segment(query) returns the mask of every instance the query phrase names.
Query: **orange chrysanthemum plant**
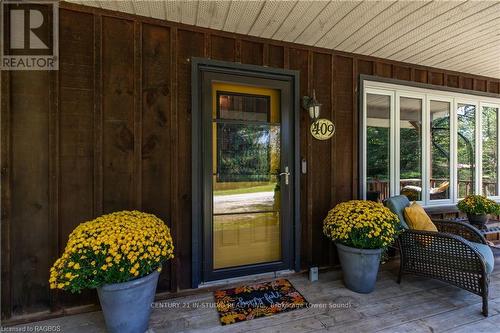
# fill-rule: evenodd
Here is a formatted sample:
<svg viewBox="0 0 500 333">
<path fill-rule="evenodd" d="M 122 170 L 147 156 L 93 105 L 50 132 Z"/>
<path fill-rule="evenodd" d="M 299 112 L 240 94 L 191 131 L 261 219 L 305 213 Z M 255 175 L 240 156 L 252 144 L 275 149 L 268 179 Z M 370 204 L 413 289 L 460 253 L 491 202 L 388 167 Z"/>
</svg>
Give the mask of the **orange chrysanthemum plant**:
<svg viewBox="0 0 500 333">
<path fill-rule="evenodd" d="M 120 283 L 145 276 L 156 270 L 160 271 L 162 263 L 172 258 L 174 247 L 168 226 L 160 219 L 154 215 L 136 211 L 121 211 L 101 216 L 91 221 L 80 224 L 69 236 L 69 239 L 63 254 L 54 264 L 50 270 L 50 288 L 66 290 L 75 293 L 87 288 L 97 288 L 105 284 Z"/>
</svg>

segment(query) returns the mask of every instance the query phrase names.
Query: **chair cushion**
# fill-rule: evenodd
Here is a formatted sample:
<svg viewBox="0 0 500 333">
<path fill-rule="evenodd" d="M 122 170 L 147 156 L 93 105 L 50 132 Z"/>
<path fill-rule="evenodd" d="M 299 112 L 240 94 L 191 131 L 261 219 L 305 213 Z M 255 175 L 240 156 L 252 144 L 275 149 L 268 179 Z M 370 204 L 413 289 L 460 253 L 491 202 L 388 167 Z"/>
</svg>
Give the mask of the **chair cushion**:
<svg viewBox="0 0 500 333">
<path fill-rule="evenodd" d="M 405 229 L 409 229 L 409 228 L 404 216 L 404 208 L 409 206 L 411 204 L 410 203 L 407 197 L 403 195 L 398 195 L 400 196 L 395 196 L 388 198 L 385 202 L 385 206 L 388 208 L 399 217 L 400 223 L 402 228 Z"/>
<path fill-rule="evenodd" d="M 416 230 L 429 231 L 433 231 L 437 232 L 438 230 L 425 211 L 418 203 L 414 202 L 408 207 L 404 207 L 404 213 L 405 219 L 410 229 Z"/>
<path fill-rule="evenodd" d="M 486 263 L 486 270 L 488 274 L 492 272 L 494 268 L 494 257 L 493 253 L 491 249 L 488 245 L 479 243 L 471 242 L 469 243 L 481 254 L 484 259 Z"/>
</svg>

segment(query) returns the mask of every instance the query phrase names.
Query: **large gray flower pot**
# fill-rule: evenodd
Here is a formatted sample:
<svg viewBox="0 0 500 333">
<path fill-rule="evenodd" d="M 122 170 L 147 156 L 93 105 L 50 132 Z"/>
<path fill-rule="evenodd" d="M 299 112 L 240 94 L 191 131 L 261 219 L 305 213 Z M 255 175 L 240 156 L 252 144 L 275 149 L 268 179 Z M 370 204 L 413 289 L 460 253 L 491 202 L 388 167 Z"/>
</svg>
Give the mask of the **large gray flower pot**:
<svg viewBox="0 0 500 333">
<path fill-rule="evenodd" d="M 346 287 L 353 291 L 360 293 L 369 293 L 374 290 L 381 258 L 382 249 L 361 249 L 349 247 L 336 242 L 343 273 L 343 277 Z"/>
<path fill-rule="evenodd" d="M 141 278 L 122 283 L 104 285 L 100 288 L 97 288 L 99 298 L 106 324 L 107 330 L 111 333 L 144 333 L 148 328 L 149 320 L 158 280 L 159 276 L 159 272 L 155 270 L 154 272 Z"/>
<path fill-rule="evenodd" d="M 471 214 L 467 213 L 467 217 L 470 224 L 474 225 L 476 228 L 481 229 L 487 229 L 486 226 L 487 221 L 488 223 L 489 217 L 487 214 Z"/>
</svg>

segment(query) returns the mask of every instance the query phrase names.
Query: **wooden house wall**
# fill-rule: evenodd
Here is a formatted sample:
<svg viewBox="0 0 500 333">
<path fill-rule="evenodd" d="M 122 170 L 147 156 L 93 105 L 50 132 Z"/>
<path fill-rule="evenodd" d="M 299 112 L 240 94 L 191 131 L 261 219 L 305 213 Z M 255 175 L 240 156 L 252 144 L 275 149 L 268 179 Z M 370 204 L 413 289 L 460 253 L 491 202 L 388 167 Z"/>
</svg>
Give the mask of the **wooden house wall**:
<svg viewBox="0 0 500 333">
<path fill-rule="evenodd" d="M 332 244 L 322 236 L 322 220 L 330 208 L 338 202 L 354 198 L 358 187 L 357 142 L 358 80 L 360 73 L 445 86 L 500 93 L 500 80 L 401 63 L 194 27 L 87 7 L 62 3 L 60 11 L 60 71 L 2 72 L 2 145 L 1 149 L 2 201 L 2 318 L 19 317 L 29 313 L 42 312 L 42 316 L 65 313 L 71 306 L 95 303 L 94 291 L 75 296 L 48 291 L 49 267 L 63 250 L 69 233 L 79 223 L 108 212 L 125 209 L 138 209 L 156 214 L 169 224 L 175 241 L 175 259 L 163 270 L 158 291 L 174 291 L 190 288 L 191 260 L 191 105 L 190 58 L 197 57 L 300 70 L 300 95 L 310 95 L 315 88 L 317 99 L 323 104 L 321 116 L 336 123 L 336 133 L 331 140 L 317 141 L 307 132 L 311 121 L 301 109 L 301 130 L 300 153 L 308 162 L 308 173 L 301 176 L 302 264 L 304 268 L 311 264 L 322 266 L 337 264 Z"/>
</svg>

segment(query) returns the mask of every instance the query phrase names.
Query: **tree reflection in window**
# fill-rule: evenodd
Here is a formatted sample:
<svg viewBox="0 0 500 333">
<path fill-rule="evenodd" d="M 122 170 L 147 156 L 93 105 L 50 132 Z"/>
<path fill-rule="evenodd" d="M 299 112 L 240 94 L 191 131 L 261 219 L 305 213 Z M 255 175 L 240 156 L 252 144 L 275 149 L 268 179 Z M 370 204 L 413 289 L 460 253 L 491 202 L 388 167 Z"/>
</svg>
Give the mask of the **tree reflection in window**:
<svg viewBox="0 0 500 333">
<path fill-rule="evenodd" d="M 220 182 L 243 182 L 270 181 L 270 176 L 276 173 L 279 166 L 279 161 L 274 161 L 279 155 L 279 126 L 267 125 L 237 124 L 222 123 L 217 124 L 217 132 L 218 136 L 217 141 L 218 147 L 217 180 Z"/>
<path fill-rule="evenodd" d="M 450 169 L 451 161 L 450 157 L 451 146 L 450 115 L 450 102 L 431 100 L 430 105 L 430 112 L 431 160 L 431 164 L 429 182 L 429 188 L 430 200 L 450 199 Z"/>
<path fill-rule="evenodd" d="M 483 107 L 482 110 L 482 168 L 482 194 L 488 196 L 498 196 L 498 185 L 497 187 L 498 176 L 498 108 L 488 107 Z"/>
<path fill-rule="evenodd" d="M 463 104 L 459 103 L 457 107 L 457 117 L 458 123 L 457 140 L 457 165 L 458 187 L 458 197 L 462 198 L 469 194 L 473 194 L 475 185 L 475 127 L 476 107 L 473 105 Z"/>
</svg>

